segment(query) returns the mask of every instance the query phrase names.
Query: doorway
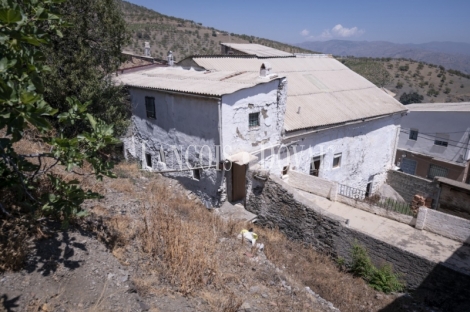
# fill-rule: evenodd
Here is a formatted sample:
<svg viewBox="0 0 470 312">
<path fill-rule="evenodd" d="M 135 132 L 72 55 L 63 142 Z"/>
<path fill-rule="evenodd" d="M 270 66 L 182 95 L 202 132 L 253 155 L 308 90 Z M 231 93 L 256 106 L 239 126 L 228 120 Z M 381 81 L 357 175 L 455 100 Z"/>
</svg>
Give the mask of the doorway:
<svg viewBox="0 0 470 312">
<path fill-rule="evenodd" d="M 232 201 L 238 201 L 243 200 L 245 199 L 246 191 L 246 173 L 247 165 L 239 165 L 235 163 L 232 163 Z"/>
<path fill-rule="evenodd" d="M 312 160 L 310 166 L 310 175 L 318 177 L 319 176 L 319 172 L 321 164 L 321 157 L 319 156 L 312 158 Z"/>
</svg>

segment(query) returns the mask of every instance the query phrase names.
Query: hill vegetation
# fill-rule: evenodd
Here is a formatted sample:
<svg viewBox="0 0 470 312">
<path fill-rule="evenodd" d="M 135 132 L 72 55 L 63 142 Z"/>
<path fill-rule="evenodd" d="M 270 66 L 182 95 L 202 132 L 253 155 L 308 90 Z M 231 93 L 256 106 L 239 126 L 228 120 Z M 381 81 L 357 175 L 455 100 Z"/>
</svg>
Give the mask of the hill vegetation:
<svg viewBox="0 0 470 312">
<path fill-rule="evenodd" d="M 331 40 L 327 41 L 304 42 L 297 45 L 303 48 L 314 50 L 323 53 L 327 53 L 340 56 L 369 57 L 380 58 L 404 58 L 443 66 L 448 69 L 459 70 L 466 73 L 470 73 L 470 44 L 466 43 L 444 42 L 433 42 L 421 44 L 399 44 L 382 41 L 359 41 L 337 40 Z"/>
<path fill-rule="evenodd" d="M 419 103 L 434 103 L 455 102 L 470 101 L 470 76 L 459 71 L 453 70 L 446 70 L 444 67 L 406 59 L 378 58 L 359 58 L 350 57 L 346 58 L 338 58 L 341 62 L 379 87 L 383 87 L 395 93 L 395 98 L 404 104 Z"/>
<path fill-rule="evenodd" d="M 176 62 L 190 55 L 201 54 L 220 54 L 220 43 L 224 42 L 241 43 L 256 43 L 292 53 L 312 53 L 312 51 L 271 40 L 248 35 L 231 33 L 211 27 L 204 26 L 200 23 L 190 20 L 164 15 L 150 9 L 130 3 L 126 1 L 122 1 L 121 8 L 131 34 L 131 42 L 124 50 L 140 54 L 144 54 L 144 42 L 150 42 L 151 50 L 151 55 L 156 58 L 166 59 L 168 51 L 172 51 Z"/>
</svg>

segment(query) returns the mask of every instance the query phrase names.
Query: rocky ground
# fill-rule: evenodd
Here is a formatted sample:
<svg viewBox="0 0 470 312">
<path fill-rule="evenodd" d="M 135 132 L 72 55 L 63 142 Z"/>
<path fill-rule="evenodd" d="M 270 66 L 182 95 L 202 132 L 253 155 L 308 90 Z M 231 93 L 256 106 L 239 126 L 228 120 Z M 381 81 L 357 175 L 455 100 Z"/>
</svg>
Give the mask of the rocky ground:
<svg viewBox="0 0 470 312">
<path fill-rule="evenodd" d="M 136 238 L 123 247 L 116 242 L 116 228 L 124 227 L 124 231 L 133 231 L 133 221 L 140 218 L 141 199 L 145 194 L 149 178 L 142 176 L 134 179 L 110 180 L 105 182 L 106 197 L 98 202 L 89 202 L 87 205 L 92 214 L 80 223 L 72 226 L 67 230 L 61 230 L 58 223 L 43 223 L 44 238 L 31 242 L 31 251 L 23 269 L 18 272 L 7 272 L 0 275 L 0 311 L 272 311 L 338 311 L 334 306 L 307 288 L 291 279 L 282 268 L 278 268 L 268 260 L 263 252 L 251 250 L 250 245 L 242 243 L 235 235 L 219 238 L 217 256 L 222 263 L 226 263 L 220 270 L 225 278 L 223 290 L 210 287 L 185 296 L 175 287 L 152 269 L 152 259 L 140 252 Z M 175 189 L 180 187 L 170 180 L 169 184 Z M 116 222 L 113 231 L 109 224 Z"/>
</svg>

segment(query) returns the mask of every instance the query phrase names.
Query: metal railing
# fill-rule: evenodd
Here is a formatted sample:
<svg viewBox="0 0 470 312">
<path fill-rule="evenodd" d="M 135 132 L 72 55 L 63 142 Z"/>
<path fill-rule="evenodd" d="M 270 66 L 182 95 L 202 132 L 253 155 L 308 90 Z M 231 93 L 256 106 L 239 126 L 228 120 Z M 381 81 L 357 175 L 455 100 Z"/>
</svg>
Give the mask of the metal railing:
<svg viewBox="0 0 470 312">
<path fill-rule="evenodd" d="M 345 185 L 339 184 L 338 194 L 359 201 L 380 207 L 388 210 L 407 215 L 413 216 L 413 212 L 410 204 L 404 202 L 400 202 L 395 200 L 391 198 L 383 197 L 377 194 L 370 194 L 366 191 L 358 189 Z"/>
</svg>

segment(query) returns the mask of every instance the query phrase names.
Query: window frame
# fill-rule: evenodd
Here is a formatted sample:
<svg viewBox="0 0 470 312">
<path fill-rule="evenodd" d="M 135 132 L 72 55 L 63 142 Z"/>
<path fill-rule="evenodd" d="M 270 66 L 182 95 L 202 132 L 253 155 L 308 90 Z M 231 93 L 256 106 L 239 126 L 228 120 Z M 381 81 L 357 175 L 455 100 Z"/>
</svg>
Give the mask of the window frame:
<svg viewBox="0 0 470 312">
<path fill-rule="evenodd" d="M 248 119 L 249 123 L 249 129 L 258 129 L 260 126 L 260 112 L 252 112 L 254 113 L 249 113 Z M 252 116 L 256 115 L 256 125 L 252 125 Z"/>
<path fill-rule="evenodd" d="M 434 141 L 434 145 L 446 147 L 448 146 L 449 135 L 448 134 L 440 133 L 436 133 L 435 139 Z"/>
<path fill-rule="evenodd" d="M 149 153 L 145 153 L 145 164 L 147 168 L 153 168 L 152 155 Z"/>
<path fill-rule="evenodd" d="M 334 154 L 333 158 L 332 167 L 334 169 L 341 168 L 342 160 L 342 153 L 336 153 L 338 154 Z M 335 160 L 338 160 L 338 162 L 336 166 L 335 165 Z"/>
<path fill-rule="evenodd" d="M 201 180 L 201 170 L 200 168 L 198 169 L 192 169 L 192 171 L 193 179 L 199 181 Z"/>
<path fill-rule="evenodd" d="M 409 140 L 412 140 L 417 141 L 419 133 L 419 130 L 415 129 L 410 129 L 409 138 Z"/>
<path fill-rule="evenodd" d="M 154 97 L 146 96 L 145 99 L 146 116 L 148 119 L 152 119 L 156 120 L 156 114 L 155 99 Z M 148 108 L 151 107 L 151 109 Z"/>
</svg>

